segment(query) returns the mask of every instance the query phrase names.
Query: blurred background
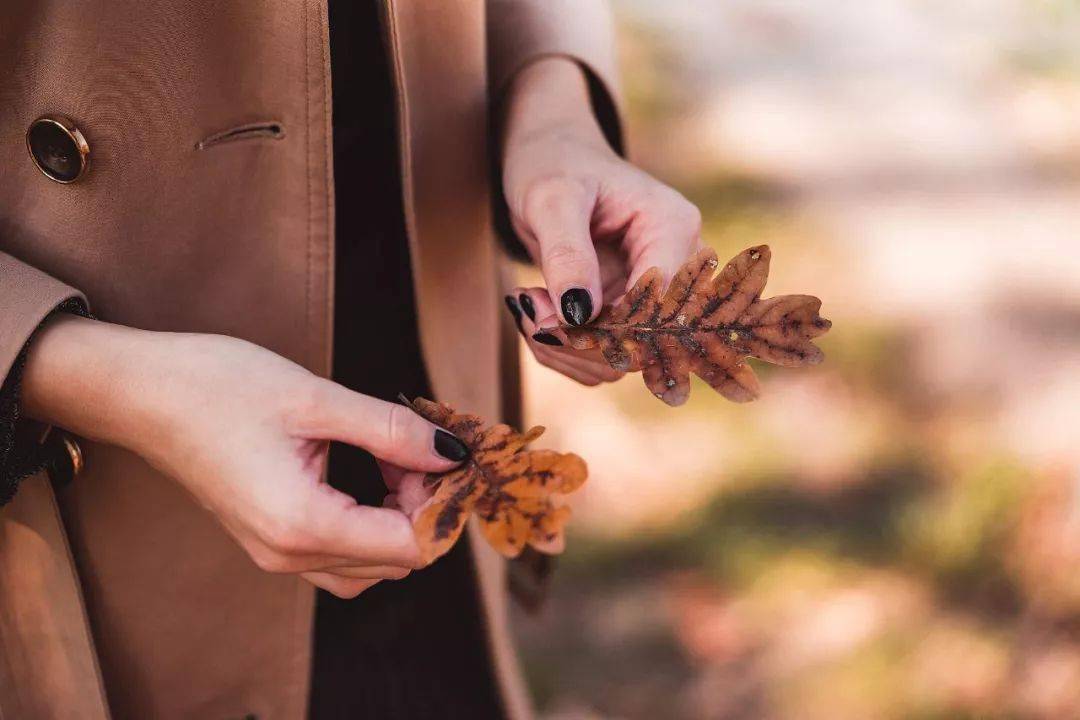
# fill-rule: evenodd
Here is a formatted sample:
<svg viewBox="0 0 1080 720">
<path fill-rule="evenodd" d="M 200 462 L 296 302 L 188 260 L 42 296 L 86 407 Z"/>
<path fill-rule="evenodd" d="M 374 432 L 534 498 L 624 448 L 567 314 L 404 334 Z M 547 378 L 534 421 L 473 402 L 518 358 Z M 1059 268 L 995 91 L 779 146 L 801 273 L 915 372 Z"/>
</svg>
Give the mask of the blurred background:
<svg viewBox="0 0 1080 720">
<path fill-rule="evenodd" d="M 583 455 L 591 466 L 546 610 L 514 618 L 529 680 L 545 719 L 619 718 L 652 720 L 1080 718 L 1080 2 L 1073 0 L 612 0 L 619 24 L 631 146 L 637 161 L 701 205 L 705 238 L 725 260 L 750 244 L 769 243 L 775 251 L 768 294 L 816 293 L 835 327 L 821 342 L 827 361 L 809 370 L 758 366 L 764 395 L 750 406 L 729 404 L 698 381 L 684 407 L 670 409 L 649 395 L 637 376 L 600 390 L 583 389 L 528 360 L 525 367 L 529 418 L 549 426 L 548 444 Z"/>
</svg>

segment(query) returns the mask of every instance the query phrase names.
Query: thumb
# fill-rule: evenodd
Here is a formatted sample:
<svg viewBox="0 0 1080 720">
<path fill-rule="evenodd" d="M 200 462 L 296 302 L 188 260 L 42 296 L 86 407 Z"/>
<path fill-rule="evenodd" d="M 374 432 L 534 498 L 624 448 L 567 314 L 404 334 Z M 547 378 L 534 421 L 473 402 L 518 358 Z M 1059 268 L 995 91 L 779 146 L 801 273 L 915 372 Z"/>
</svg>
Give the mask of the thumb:
<svg viewBox="0 0 1080 720">
<path fill-rule="evenodd" d="M 310 404 L 304 411 L 297 433 L 307 438 L 337 441 L 363 448 L 379 459 L 410 470 L 437 472 L 449 470 L 468 457 L 469 449 L 460 439 L 419 416 L 408 407 L 357 393 L 329 380 L 319 379 Z"/>
<path fill-rule="evenodd" d="M 599 309 L 602 292 L 598 260 L 590 232 L 590 223 L 597 196 L 578 181 L 566 180 L 549 180 L 530 189 L 524 204 L 523 220 L 539 245 L 541 269 L 550 295 L 564 322 L 571 325 L 581 325 L 589 321 Z"/>
</svg>

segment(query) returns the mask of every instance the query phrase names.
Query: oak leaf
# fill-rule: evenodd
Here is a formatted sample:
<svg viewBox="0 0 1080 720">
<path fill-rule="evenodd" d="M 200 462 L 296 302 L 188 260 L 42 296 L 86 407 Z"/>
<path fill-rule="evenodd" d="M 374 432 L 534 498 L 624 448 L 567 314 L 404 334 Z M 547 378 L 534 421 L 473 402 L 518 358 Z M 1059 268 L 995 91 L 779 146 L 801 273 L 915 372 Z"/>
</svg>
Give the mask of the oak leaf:
<svg viewBox="0 0 1080 720">
<path fill-rule="evenodd" d="M 403 401 L 424 418 L 454 434 L 469 447 L 470 455 L 458 468 L 441 474 L 428 474 L 423 483 L 435 492 L 425 503 L 412 512 L 413 524 L 424 561 L 430 562 L 449 551 L 460 536 L 470 514 L 477 516 L 483 534 L 492 547 L 506 557 L 517 557 L 527 544 L 543 553 L 558 554 L 565 548 L 564 528 L 571 511 L 563 502 L 563 496 L 579 488 L 587 478 L 586 463 L 578 455 L 547 450 L 526 450 L 525 446 L 540 436 L 545 428 L 537 426 L 521 434 L 504 423 L 487 427 L 478 416 L 457 413 L 450 406 L 421 398 L 410 401 L 402 396 Z"/>
<path fill-rule="evenodd" d="M 580 349 L 598 348 L 612 368 L 622 371 L 641 371 L 647 388 L 658 398 L 673 406 L 684 404 L 690 394 L 689 373 L 696 374 L 727 399 L 740 403 L 755 399 L 761 390 L 753 369 L 745 362 L 748 356 L 786 367 L 818 364 L 824 355 L 810 340 L 827 332 L 832 322 L 819 316 L 820 299 L 806 295 L 787 295 L 760 299 L 767 280 L 771 253 L 767 245 L 748 248 L 735 257 L 714 277 L 718 262 L 714 250 L 701 249 L 676 274 L 665 293 L 659 268 L 649 269 L 615 306 L 605 306 L 595 321 L 582 327 L 563 327 L 573 347 Z"/>
</svg>

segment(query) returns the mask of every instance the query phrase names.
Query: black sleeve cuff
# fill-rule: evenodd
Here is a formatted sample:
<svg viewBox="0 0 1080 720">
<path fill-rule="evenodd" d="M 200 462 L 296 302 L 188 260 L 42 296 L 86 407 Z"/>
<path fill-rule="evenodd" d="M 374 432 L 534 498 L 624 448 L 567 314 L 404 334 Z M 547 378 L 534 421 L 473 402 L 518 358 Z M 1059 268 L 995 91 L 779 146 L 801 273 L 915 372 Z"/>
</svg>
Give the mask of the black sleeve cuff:
<svg viewBox="0 0 1080 720">
<path fill-rule="evenodd" d="M 52 459 L 42 442 L 47 428 L 40 423 L 20 417 L 19 394 L 23 370 L 29 349 L 34 338 L 32 334 L 22 349 L 10 371 L 0 387 L 0 506 L 6 505 L 14 496 L 21 480 L 47 467 Z M 87 307 L 81 300 L 73 298 L 59 305 L 45 320 L 58 313 L 71 313 L 90 318 Z"/>
</svg>

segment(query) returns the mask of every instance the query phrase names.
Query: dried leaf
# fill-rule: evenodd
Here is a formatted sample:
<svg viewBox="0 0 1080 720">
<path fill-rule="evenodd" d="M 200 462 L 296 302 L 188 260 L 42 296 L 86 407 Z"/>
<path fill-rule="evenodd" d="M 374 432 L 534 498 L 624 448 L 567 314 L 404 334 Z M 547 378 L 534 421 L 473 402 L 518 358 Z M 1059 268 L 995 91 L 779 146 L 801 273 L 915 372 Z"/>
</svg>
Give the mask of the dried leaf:
<svg viewBox="0 0 1080 720">
<path fill-rule="evenodd" d="M 659 269 L 649 269 L 617 305 L 605 307 L 595 321 L 583 327 L 564 327 L 572 346 L 579 349 L 599 348 L 611 367 L 623 371 L 641 371 L 646 385 L 655 396 L 675 407 L 688 399 L 690 372 L 699 376 L 724 397 L 736 402 L 747 402 L 759 396 L 759 383 L 746 358 L 750 355 L 777 365 L 792 367 L 820 363 L 824 355 L 810 340 L 829 330 L 831 322 L 818 316 L 821 300 L 809 295 L 789 295 L 760 299 L 768 274 L 771 251 L 765 245 L 748 248 L 731 260 L 715 278 L 717 258 L 713 249 L 700 250 L 678 271 L 665 294 Z"/>
<path fill-rule="evenodd" d="M 485 428 L 483 421 L 475 415 L 459 414 L 447 405 L 419 398 L 411 402 L 402 396 L 403 401 L 424 418 L 456 435 L 470 448 L 470 457 L 459 467 L 446 473 L 428 475 L 424 483 L 435 490 L 433 496 L 413 513 L 413 523 L 425 562 L 429 562 L 449 551 L 461 534 L 471 512 L 477 514 L 484 537 L 503 556 L 516 557 L 527 544 L 544 553 L 557 554 L 564 548 L 563 530 L 571 511 L 562 502 L 562 496 L 576 490 L 585 482 L 587 471 L 585 462 L 578 455 L 547 450 L 525 450 L 525 446 L 545 432 L 543 427 L 534 427 L 525 433 L 519 433 L 507 425 L 498 424 Z"/>
</svg>

